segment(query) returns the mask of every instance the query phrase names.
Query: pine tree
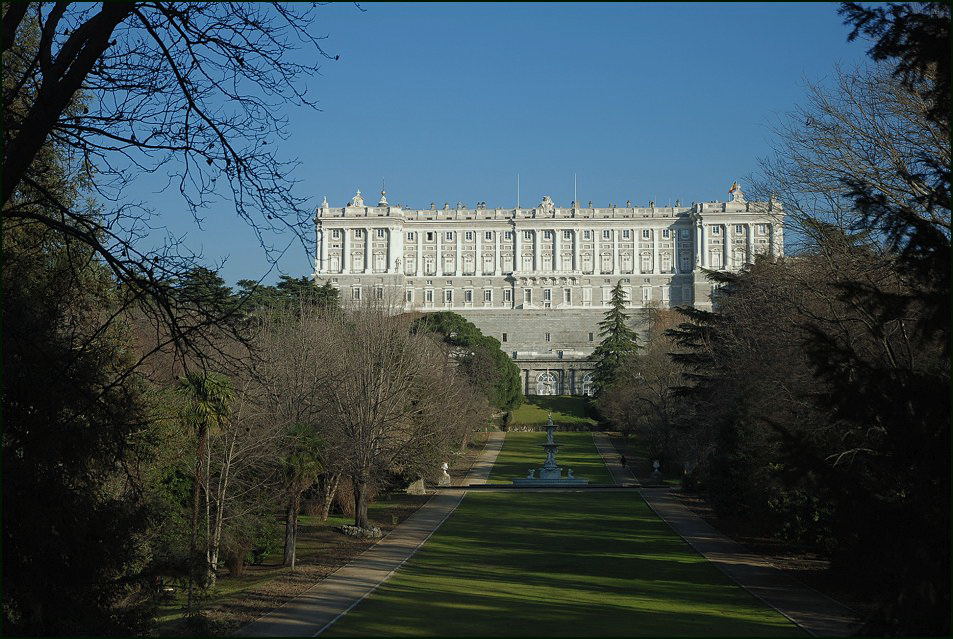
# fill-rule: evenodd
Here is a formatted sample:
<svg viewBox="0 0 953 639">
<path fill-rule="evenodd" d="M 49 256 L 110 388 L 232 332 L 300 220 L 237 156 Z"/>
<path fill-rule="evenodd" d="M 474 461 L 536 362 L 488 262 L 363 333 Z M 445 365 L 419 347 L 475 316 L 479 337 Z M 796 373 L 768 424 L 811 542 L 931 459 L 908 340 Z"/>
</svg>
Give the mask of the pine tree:
<svg viewBox="0 0 953 639">
<path fill-rule="evenodd" d="M 602 341 L 589 358 L 596 363 L 593 375 L 596 394 L 600 394 L 605 389 L 612 385 L 623 362 L 640 347 L 637 342 L 637 333 L 628 326 L 628 316 L 625 311 L 625 294 L 620 280 L 611 291 L 610 307 L 599 327 Z"/>
</svg>

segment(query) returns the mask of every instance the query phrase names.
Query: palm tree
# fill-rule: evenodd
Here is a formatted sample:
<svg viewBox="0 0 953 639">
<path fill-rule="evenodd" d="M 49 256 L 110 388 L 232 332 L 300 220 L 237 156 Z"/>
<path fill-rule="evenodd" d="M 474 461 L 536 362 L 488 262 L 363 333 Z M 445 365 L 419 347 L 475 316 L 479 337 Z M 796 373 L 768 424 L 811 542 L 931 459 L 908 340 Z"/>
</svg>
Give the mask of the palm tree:
<svg viewBox="0 0 953 639">
<path fill-rule="evenodd" d="M 185 400 L 182 416 L 184 422 L 194 428 L 197 436 L 197 448 L 190 545 L 190 560 L 192 567 L 189 574 L 188 607 L 189 613 L 193 613 L 193 587 L 197 571 L 195 563 L 198 558 L 198 533 L 201 505 L 201 493 L 205 494 L 205 515 L 206 539 L 210 538 L 209 530 L 210 522 L 209 480 L 210 454 L 208 443 L 209 432 L 217 429 L 227 420 L 234 394 L 230 381 L 226 376 L 212 372 L 188 373 L 180 382 L 179 389 Z M 208 587 L 212 578 L 210 550 L 207 545 L 200 581 L 203 587 Z"/>
</svg>

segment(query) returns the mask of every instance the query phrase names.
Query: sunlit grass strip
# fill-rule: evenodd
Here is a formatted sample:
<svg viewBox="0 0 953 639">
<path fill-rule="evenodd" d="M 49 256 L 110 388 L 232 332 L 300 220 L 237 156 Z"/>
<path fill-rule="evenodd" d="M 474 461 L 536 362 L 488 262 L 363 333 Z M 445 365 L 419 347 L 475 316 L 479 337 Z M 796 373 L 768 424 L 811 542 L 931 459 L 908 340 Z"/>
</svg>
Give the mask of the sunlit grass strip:
<svg viewBox="0 0 953 639">
<path fill-rule="evenodd" d="M 733 583 L 694 551 L 651 512 L 637 493 L 469 493 L 455 513 L 401 570 L 326 632 L 333 636 L 389 635 L 494 636 L 635 636 L 644 635 L 739 636 L 804 636 L 796 626 Z"/>
</svg>

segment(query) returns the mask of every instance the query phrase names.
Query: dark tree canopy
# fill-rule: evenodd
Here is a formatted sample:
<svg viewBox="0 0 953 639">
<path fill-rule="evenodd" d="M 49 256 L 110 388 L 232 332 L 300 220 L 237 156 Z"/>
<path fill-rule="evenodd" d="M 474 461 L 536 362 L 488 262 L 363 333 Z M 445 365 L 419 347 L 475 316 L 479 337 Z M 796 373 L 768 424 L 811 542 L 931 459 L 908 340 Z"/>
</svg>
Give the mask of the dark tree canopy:
<svg viewBox="0 0 953 639">
<path fill-rule="evenodd" d="M 511 410 L 523 403 L 522 387 L 519 368 L 501 349 L 501 343 L 493 337 L 486 336 L 473 324 L 458 314 L 447 311 L 426 314 L 414 324 L 442 335 L 445 342 L 452 347 L 459 364 L 465 371 L 471 382 L 482 391 L 493 406 L 501 410 Z"/>
</svg>

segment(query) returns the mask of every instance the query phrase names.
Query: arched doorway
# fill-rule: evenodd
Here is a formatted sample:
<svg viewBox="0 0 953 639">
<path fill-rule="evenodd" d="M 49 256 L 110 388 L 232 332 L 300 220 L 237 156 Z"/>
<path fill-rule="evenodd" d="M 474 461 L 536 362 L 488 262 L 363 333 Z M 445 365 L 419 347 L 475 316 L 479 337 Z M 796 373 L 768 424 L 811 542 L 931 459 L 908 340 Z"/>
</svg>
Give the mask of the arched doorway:
<svg viewBox="0 0 953 639">
<path fill-rule="evenodd" d="M 582 379 L 582 394 L 586 396 L 593 396 L 593 375 L 591 372 L 584 375 Z"/>
<path fill-rule="evenodd" d="M 558 394 L 557 381 L 555 375 L 549 372 L 539 373 L 537 380 L 536 395 L 554 395 Z"/>
</svg>

